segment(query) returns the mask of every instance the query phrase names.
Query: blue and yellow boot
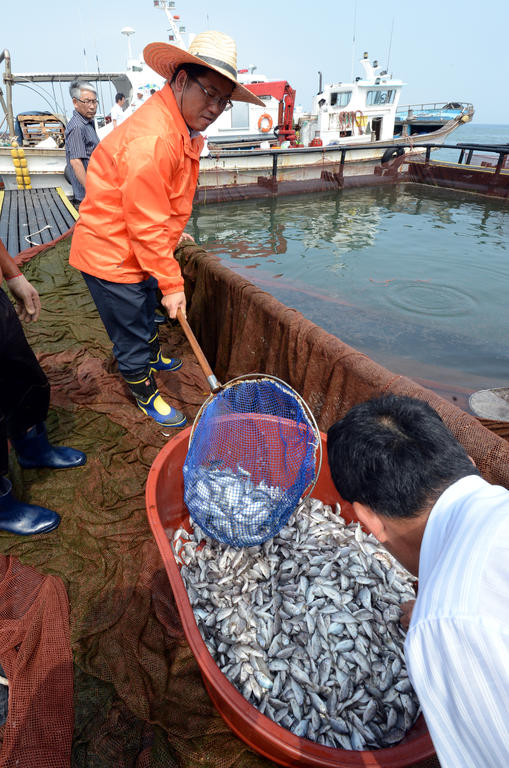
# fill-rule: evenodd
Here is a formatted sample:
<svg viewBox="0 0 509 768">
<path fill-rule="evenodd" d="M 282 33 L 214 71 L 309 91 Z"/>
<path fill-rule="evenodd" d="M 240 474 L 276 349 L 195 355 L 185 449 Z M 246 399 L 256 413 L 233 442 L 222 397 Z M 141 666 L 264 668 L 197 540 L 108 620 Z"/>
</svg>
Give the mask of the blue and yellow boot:
<svg viewBox="0 0 509 768">
<path fill-rule="evenodd" d="M 137 380 L 129 379 L 126 376 L 126 381 L 135 399 L 138 406 L 144 413 L 152 418 L 158 423 L 166 426 L 179 428 L 186 424 L 186 417 L 179 411 L 172 407 L 164 401 L 160 394 L 152 372 L 150 374 Z"/>
<path fill-rule="evenodd" d="M 182 365 L 182 361 L 177 358 L 168 358 L 163 356 L 160 348 L 159 337 L 157 331 L 156 333 L 149 342 L 150 350 L 150 366 L 151 372 L 156 371 L 177 371 Z"/>
</svg>

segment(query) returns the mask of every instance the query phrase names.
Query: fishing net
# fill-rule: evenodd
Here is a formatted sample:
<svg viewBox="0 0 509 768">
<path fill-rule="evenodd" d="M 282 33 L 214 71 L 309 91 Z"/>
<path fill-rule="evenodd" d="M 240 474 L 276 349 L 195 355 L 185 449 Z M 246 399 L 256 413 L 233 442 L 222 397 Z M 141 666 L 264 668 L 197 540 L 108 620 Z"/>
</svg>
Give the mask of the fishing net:
<svg viewBox="0 0 509 768">
<path fill-rule="evenodd" d="M 320 435 L 313 417 L 306 404 L 290 386 L 273 377 L 257 375 L 233 380 L 205 401 L 194 424 L 184 468 L 185 503 L 194 522 L 209 536 L 236 547 L 257 545 L 274 536 L 288 520 L 301 498 L 312 490 L 316 475 L 317 454 L 321 451 Z"/>
</svg>

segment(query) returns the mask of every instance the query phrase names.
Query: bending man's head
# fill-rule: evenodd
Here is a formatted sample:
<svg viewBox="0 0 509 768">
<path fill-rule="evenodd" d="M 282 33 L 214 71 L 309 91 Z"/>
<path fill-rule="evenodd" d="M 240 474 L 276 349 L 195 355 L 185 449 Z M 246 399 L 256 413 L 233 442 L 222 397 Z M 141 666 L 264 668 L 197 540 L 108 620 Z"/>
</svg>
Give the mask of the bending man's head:
<svg viewBox="0 0 509 768">
<path fill-rule="evenodd" d="M 339 421 L 330 428 L 327 436 L 328 458 L 333 481 L 340 495 L 347 501 L 360 503 L 379 515 L 389 518 L 414 518 L 429 510 L 444 490 L 457 480 L 468 475 L 479 474 L 465 450 L 448 429 L 436 411 L 423 401 L 404 396 L 388 395 L 356 405 Z"/>
<path fill-rule="evenodd" d="M 237 81 L 237 53 L 235 41 L 227 35 L 216 31 L 208 31 L 196 35 L 186 52 L 177 46 L 160 43 L 152 43 L 144 48 L 144 58 L 147 65 L 170 83 L 179 108 L 186 123 L 191 130 L 204 131 L 224 111 L 232 107 L 232 101 L 242 101 L 264 106 L 264 102 Z"/>
</svg>

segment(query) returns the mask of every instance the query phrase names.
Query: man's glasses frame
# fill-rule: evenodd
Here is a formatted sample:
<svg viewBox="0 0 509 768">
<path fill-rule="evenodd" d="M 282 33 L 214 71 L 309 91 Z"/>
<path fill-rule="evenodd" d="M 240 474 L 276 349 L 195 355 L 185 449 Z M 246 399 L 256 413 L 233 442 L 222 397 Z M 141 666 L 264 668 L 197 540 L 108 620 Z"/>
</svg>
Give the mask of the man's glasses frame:
<svg viewBox="0 0 509 768">
<path fill-rule="evenodd" d="M 222 97 L 216 95 L 212 95 L 201 83 L 198 79 L 192 76 L 187 73 L 190 80 L 196 83 L 202 91 L 210 103 L 217 105 L 223 112 L 232 109 L 233 104 L 230 98 L 226 99 Z"/>
<path fill-rule="evenodd" d="M 75 100 L 81 103 L 88 105 L 97 105 L 98 103 L 98 99 L 91 99 L 83 100 L 76 97 L 75 96 Z"/>
</svg>

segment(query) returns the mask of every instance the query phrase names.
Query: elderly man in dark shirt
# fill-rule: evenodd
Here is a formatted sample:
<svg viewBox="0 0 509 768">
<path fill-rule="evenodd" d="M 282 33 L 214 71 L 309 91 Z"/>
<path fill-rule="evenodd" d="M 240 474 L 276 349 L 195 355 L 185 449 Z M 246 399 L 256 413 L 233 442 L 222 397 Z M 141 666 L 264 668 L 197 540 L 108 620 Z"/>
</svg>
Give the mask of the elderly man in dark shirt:
<svg viewBox="0 0 509 768">
<path fill-rule="evenodd" d="M 99 141 L 94 124 L 94 119 L 97 109 L 97 95 L 93 86 L 89 82 L 73 81 L 70 86 L 70 93 L 73 103 L 74 111 L 65 131 L 66 162 L 73 190 L 74 203 L 77 208 L 85 196 L 85 183 L 87 166 L 92 152 Z"/>
</svg>

